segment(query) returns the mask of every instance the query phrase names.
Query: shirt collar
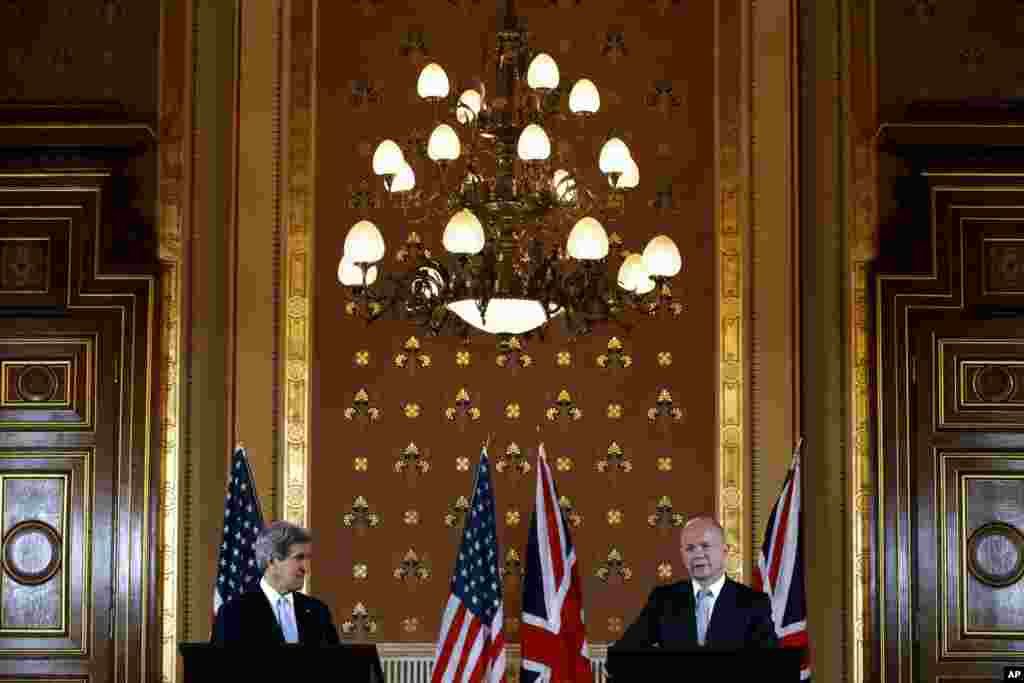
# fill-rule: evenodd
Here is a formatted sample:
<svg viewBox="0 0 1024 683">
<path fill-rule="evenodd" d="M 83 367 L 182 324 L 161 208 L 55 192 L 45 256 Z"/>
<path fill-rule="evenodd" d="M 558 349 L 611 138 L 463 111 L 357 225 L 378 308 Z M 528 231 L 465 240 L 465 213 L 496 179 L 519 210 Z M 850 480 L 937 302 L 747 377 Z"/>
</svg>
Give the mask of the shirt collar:
<svg viewBox="0 0 1024 683">
<path fill-rule="evenodd" d="M 294 598 L 292 593 L 289 593 L 283 596 L 274 589 L 266 579 L 265 577 L 262 577 L 260 581 L 260 586 L 270 603 L 276 609 L 278 602 L 282 597 L 294 608 Z"/>
<path fill-rule="evenodd" d="M 725 582 L 726 578 L 724 572 L 721 577 L 707 587 L 711 591 L 711 600 L 716 600 Z M 696 598 L 698 592 L 701 588 L 700 584 L 695 580 L 691 581 L 694 597 Z"/>
</svg>

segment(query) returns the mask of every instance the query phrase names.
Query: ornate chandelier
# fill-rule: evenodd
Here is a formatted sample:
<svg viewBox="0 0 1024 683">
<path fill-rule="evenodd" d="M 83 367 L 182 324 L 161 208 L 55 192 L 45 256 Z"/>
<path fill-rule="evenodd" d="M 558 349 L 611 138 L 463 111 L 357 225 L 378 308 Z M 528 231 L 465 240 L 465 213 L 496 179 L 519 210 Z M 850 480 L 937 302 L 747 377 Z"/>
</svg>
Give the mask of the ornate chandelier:
<svg viewBox="0 0 1024 683">
<path fill-rule="evenodd" d="M 616 232 L 609 237 L 604 225 L 617 222 L 624 216 L 628 195 L 639 185 L 639 169 L 623 139 L 607 132 L 597 160 L 599 172 L 573 163 L 564 145 L 553 160 L 550 131 L 581 141 L 587 136 L 588 119 L 600 109 L 600 96 L 594 83 L 584 77 L 576 81 L 566 97 L 556 62 L 547 54 L 534 51 L 508 0 L 495 51 L 485 61 L 493 60 L 497 76 L 492 96 L 479 81 L 453 97 L 446 72 L 436 62 L 425 65 L 417 81 L 418 96 L 432 104 L 436 126 L 425 143 L 406 145 L 406 152 L 392 140 L 381 141 L 373 155 L 373 172 L 382 180 L 369 192 L 362 192 L 354 207 L 399 209 L 406 223 L 445 224 L 442 241 L 447 257 L 437 259 L 414 230 L 397 253 L 398 270 L 385 272 L 381 262 L 386 250 L 380 229 L 366 217 L 350 227 L 337 276 L 348 291 L 347 312 L 370 322 L 388 314 L 424 325 L 432 334 L 450 330 L 467 337 L 472 328 L 499 335 L 527 335 L 556 318 L 563 320 L 571 337 L 587 334 L 597 325 L 613 322 L 629 328 L 625 313 L 653 315 L 664 309 L 678 316 L 683 305 L 673 300 L 668 282 L 681 270 L 681 256 L 671 237 L 658 235 L 639 253 L 629 253 Z M 417 178 L 430 178 L 433 188 L 417 187 Z"/>
</svg>

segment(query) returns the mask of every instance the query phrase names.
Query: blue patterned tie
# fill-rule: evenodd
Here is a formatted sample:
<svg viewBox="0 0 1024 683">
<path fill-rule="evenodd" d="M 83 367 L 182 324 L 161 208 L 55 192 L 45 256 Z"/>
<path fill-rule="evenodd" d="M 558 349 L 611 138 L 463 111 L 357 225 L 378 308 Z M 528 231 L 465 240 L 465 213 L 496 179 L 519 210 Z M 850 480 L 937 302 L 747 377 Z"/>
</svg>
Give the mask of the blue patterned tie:
<svg viewBox="0 0 1024 683">
<path fill-rule="evenodd" d="M 282 596 L 277 603 L 277 614 L 279 623 L 287 643 L 298 643 L 298 636 L 297 627 L 294 618 L 293 611 L 290 607 L 286 598 Z"/>
<path fill-rule="evenodd" d="M 703 646 L 706 644 L 706 636 L 710 618 L 711 598 L 712 594 L 710 590 L 706 588 L 701 588 L 697 594 L 697 631 L 698 645 Z"/>
</svg>

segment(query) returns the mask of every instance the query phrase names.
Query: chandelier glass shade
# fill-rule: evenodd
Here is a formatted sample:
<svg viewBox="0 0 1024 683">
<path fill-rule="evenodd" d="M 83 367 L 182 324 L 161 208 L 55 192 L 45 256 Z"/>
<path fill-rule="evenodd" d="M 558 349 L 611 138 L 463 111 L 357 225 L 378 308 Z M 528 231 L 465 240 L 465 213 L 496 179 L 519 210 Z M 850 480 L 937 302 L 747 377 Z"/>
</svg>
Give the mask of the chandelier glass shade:
<svg viewBox="0 0 1024 683">
<path fill-rule="evenodd" d="M 351 203 L 368 214 L 349 228 L 337 276 L 349 295 L 345 311 L 371 322 L 387 314 L 414 321 L 436 334 L 449 330 L 466 337 L 472 329 L 499 335 L 522 335 L 543 330 L 550 320 L 563 320 L 571 336 L 585 335 L 599 325 L 615 322 L 629 328 L 630 313 L 653 316 L 664 309 L 679 316 L 683 305 L 672 298 L 669 281 L 683 268 L 679 250 L 668 235 L 656 235 L 640 253 L 630 253 L 617 231 L 609 235 L 607 228 L 625 224 L 628 195 L 640 184 L 639 168 L 623 138 L 613 132 L 591 130 L 590 119 L 602 107 L 599 92 L 593 81 L 581 77 L 568 89 L 552 56 L 532 49 L 509 1 L 495 49 L 487 59 L 497 71 L 493 89 L 476 80 L 453 93 L 447 72 L 436 62 L 423 66 L 416 84 L 417 94 L 431 106 L 434 120 L 429 136 L 400 145 L 390 138 L 377 144 L 371 168 L 378 181 L 368 180 Z M 390 210 L 410 227 L 424 223 L 441 232 L 445 256 L 435 256 L 414 229 L 395 252 L 394 267 L 382 263 L 387 250 L 382 233 L 369 217 L 371 210 Z M 571 145 L 552 144 L 561 140 L 578 142 L 575 149 L 586 150 L 595 138 L 603 140 L 597 158 L 576 164 Z"/>
</svg>

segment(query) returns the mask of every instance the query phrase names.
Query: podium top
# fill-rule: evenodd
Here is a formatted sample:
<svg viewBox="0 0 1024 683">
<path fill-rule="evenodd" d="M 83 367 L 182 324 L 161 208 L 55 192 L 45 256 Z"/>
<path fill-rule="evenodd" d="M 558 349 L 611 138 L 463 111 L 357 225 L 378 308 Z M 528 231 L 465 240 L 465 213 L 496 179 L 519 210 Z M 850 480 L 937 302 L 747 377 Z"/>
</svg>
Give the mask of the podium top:
<svg viewBox="0 0 1024 683">
<path fill-rule="evenodd" d="M 183 642 L 177 647 L 184 663 L 183 680 L 187 683 L 210 680 L 215 676 L 259 675 L 259 680 L 267 680 L 269 676 L 279 675 L 294 679 L 330 671 L 335 680 L 371 683 L 384 683 L 384 676 L 376 645 L 371 643 L 346 643 L 328 646 L 308 646 L 300 644 L 284 644 L 272 647 L 261 645 L 257 647 L 215 645 L 207 642 Z"/>
</svg>

